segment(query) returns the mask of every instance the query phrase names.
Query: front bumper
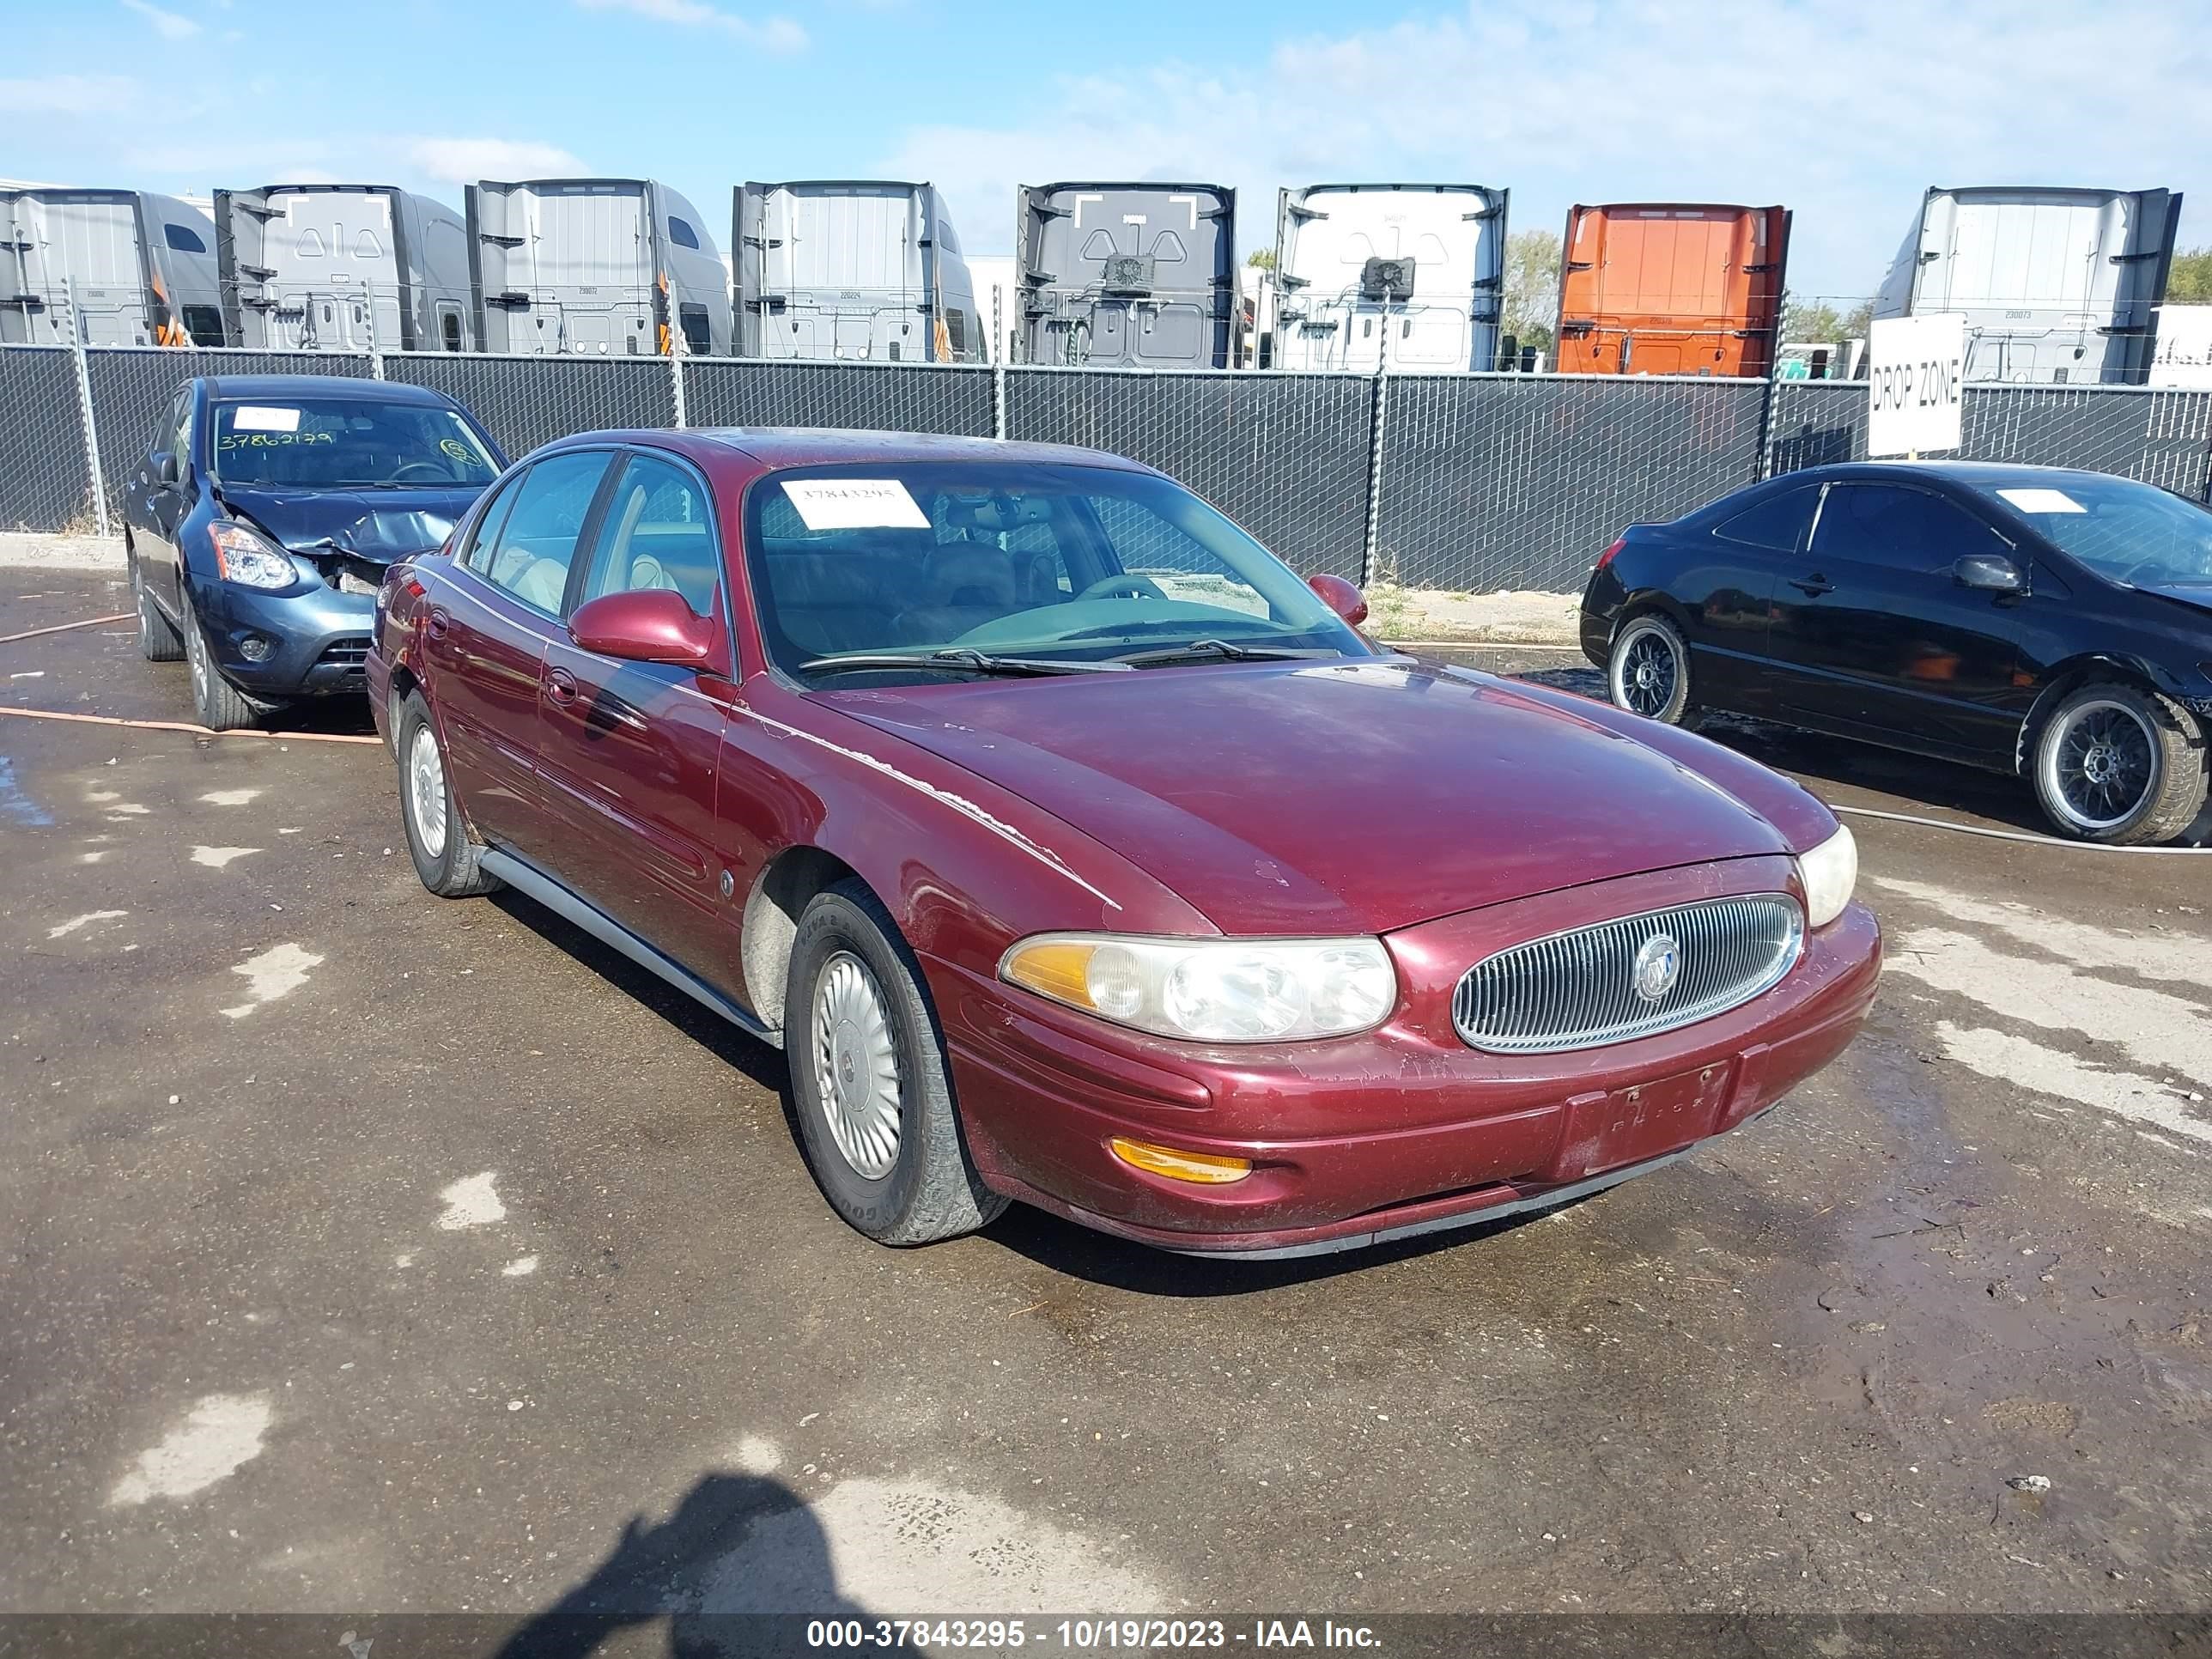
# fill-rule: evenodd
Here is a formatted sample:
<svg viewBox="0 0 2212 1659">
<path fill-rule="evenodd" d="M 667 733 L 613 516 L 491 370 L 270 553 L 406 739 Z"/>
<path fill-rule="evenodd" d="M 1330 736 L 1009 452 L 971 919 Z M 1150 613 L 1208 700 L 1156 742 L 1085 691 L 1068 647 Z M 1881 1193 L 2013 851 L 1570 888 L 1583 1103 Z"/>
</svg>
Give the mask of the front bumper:
<svg viewBox="0 0 2212 1659">
<path fill-rule="evenodd" d="M 225 678 L 251 696 L 276 699 L 361 693 L 365 688 L 364 666 L 374 618 L 374 594 L 349 592 L 320 583 L 297 590 L 270 592 L 221 580 L 200 580 L 193 587 L 193 604 L 210 654 Z M 270 648 L 263 661 L 249 659 L 243 648 L 249 638 L 265 641 Z"/>
<path fill-rule="evenodd" d="M 927 963 L 945 1019 L 964 1127 L 980 1172 L 993 1188 L 1109 1232 L 1177 1251 L 1279 1255 L 1346 1249 L 1555 1204 L 1642 1172 L 1761 1111 L 1836 1057 L 1859 1029 L 1873 1000 L 1881 955 L 1878 923 L 1859 905 L 1809 938 L 1800 962 L 1780 983 L 1741 1007 L 1671 1033 L 1563 1054 L 1513 1056 L 1480 1053 L 1462 1043 L 1448 1022 L 1449 984 L 1499 939 L 1549 932 L 1562 914 L 1621 915 L 1723 891 L 1778 890 L 1789 861 L 1753 860 L 1734 870 L 1665 872 L 1506 905 L 1409 929 L 1389 940 L 1412 992 L 1390 1023 L 1355 1038 L 1243 1049 L 1175 1043 L 1121 1030 L 939 961 Z M 1197 1186 L 1129 1168 L 1108 1149 L 1115 1135 L 1252 1160 L 1252 1174 L 1227 1186 Z"/>
</svg>

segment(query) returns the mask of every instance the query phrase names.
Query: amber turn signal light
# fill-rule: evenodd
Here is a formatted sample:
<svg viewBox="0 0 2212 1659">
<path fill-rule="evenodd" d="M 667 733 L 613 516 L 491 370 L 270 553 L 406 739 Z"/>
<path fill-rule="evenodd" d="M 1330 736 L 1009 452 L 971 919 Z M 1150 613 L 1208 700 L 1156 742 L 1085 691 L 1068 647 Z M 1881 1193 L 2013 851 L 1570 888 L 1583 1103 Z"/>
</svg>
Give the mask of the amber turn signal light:
<svg viewBox="0 0 2212 1659">
<path fill-rule="evenodd" d="M 1254 1168 L 1250 1160 L 1240 1158 L 1178 1150 L 1118 1136 L 1109 1139 L 1109 1148 L 1117 1158 L 1130 1166 L 1171 1179 L 1200 1184 L 1228 1184 L 1246 1177 Z"/>
</svg>

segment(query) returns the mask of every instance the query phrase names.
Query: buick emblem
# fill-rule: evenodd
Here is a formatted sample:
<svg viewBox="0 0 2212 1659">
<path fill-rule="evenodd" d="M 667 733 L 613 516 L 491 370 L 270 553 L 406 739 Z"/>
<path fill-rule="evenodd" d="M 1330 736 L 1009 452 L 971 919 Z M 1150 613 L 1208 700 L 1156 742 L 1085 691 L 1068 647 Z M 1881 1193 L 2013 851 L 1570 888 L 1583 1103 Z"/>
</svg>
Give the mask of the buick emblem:
<svg viewBox="0 0 2212 1659">
<path fill-rule="evenodd" d="M 1658 1003 L 1672 990 L 1680 972 L 1680 947 L 1676 939 L 1663 932 L 1654 934 L 1639 949 L 1632 968 L 1632 983 L 1638 996 L 1648 1003 Z"/>
</svg>

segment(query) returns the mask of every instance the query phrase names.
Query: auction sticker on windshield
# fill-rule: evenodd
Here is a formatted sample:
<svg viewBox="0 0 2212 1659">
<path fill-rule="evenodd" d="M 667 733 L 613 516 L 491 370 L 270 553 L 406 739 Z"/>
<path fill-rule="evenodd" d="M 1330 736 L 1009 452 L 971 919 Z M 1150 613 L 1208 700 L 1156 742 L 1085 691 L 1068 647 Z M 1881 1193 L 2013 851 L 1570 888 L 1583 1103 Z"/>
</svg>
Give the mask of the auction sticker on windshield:
<svg viewBox="0 0 2212 1659">
<path fill-rule="evenodd" d="M 929 529 L 930 522 L 902 482 L 895 479 L 826 478 L 785 481 L 781 486 L 809 531 L 887 528 Z"/>
<path fill-rule="evenodd" d="M 235 410 L 232 422 L 234 429 L 240 431 L 296 432 L 301 420 L 301 410 L 296 408 L 241 405 Z"/>
<path fill-rule="evenodd" d="M 1998 489 L 1997 494 L 2014 507 L 2026 514 L 2084 514 L 2087 508 L 2060 489 L 2042 487 Z"/>
</svg>

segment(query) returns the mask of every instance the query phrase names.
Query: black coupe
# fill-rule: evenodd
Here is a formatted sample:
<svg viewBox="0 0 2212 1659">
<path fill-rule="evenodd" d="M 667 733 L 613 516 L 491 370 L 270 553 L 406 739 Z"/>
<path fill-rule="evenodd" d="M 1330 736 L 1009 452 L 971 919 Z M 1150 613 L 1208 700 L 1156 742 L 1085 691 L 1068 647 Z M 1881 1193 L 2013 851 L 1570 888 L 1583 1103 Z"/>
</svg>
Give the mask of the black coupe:
<svg viewBox="0 0 2212 1659">
<path fill-rule="evenodd" d="M 2067 836 L 2112 843 L 2149 843 L 2178 836 L 2206 809 L 2208 732 L 2212 732 L 2212 510 L 2148 483 L 2094 472 L 1971 463 L 1862 463 L 1811 468 L 1757 483 L 1668 524 L 1632 526 L 1601 557 L 1583 599 L 1581 641 L 1620 706 L 1662 720 L 1690 725 L 1701 710 L 1728 710 L 2024 776 L 2051 822 Z"/>
</svg>

